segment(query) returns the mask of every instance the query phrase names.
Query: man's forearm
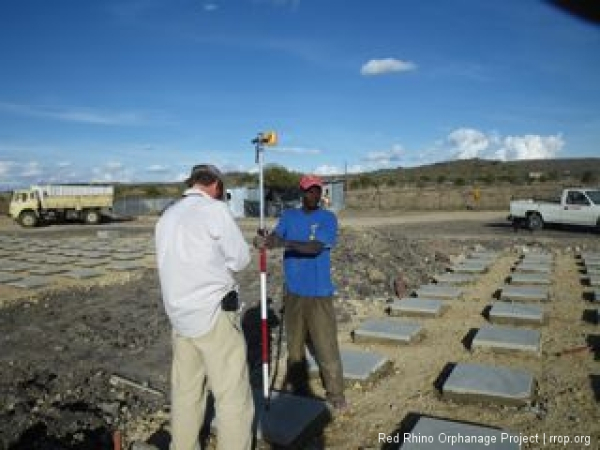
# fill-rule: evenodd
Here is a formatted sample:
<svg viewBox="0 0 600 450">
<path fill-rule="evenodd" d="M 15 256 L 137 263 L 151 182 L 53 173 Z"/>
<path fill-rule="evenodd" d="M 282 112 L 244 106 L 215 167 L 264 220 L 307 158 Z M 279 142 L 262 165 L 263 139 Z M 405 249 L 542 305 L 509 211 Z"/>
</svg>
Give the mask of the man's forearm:
<svg viewBox="0 0 600 450">
<path fill-rule="evenodd" d="M 296 241 L 285 241 L 284 249 L 294 251 L 298 253 L 309 255 L 314 255 L 318 254 L 322 251 L 324 247 L 323 243 L 319 241 L 314 240 L 306 242 Z"/>
<path fill-rule="evenodd" d="M 315 255 L 319 253 L 323 250 L 324 246 L 322 242 L 314 240 L 306 242 L 301 241 L 285 240 L 275 233 L 273 233 L 266 237 L 265 242 L 267 248 L 282 248 L 302 254 L 311 255 Z"/>
</svg>

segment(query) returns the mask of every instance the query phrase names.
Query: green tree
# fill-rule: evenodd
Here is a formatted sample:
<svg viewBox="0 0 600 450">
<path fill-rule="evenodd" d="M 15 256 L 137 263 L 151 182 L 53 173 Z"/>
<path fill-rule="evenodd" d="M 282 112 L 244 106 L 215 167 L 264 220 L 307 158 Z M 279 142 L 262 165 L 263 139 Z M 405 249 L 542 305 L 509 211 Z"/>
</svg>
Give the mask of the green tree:
<svg viewBox="0 0 600 450">
<path fill-rule="evenodd" d="M 144 191 L 145 197 L 152 198 L 160 197 L 163 193 L 163 192 L 158 186 L 154 185 L 151 185 L 144 187 Z"/>
<path fill-rule="evenodd" d="M 264 167 L 264 185 L 270 188 L 283 189 L 297 187 L 300 179 L 300 175 L 296 173 L 288 171 L 285 167 L 275 164 L 271 164 Z"/>
</svg>

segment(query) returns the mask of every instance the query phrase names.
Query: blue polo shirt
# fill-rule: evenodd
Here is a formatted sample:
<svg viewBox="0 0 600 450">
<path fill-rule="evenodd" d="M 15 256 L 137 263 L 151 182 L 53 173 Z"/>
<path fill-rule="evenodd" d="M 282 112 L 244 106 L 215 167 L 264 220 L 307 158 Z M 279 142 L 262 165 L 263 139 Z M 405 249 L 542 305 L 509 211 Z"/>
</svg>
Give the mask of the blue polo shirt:
<svg viewBox="0 0 600 450">
<path fill-rule="evenodd" d="M 338 227 L 337 218 L 331 211 L 320 209 L 308 212 L 300 208 L 285 210 L 282 214 L 278 223 L 274 230 L 276 234 L 286 240 L 305 242 L 312 240 L 321 241 L 325 246 L 322 252 L 317 255 L 306 255 L 289 250 L 285 250 L 283 258 L 286 287 L 289 292 L 300 296 L 317 297 L 325 297 L 333 295 L 335 288 L 331 279 L 331 267 L 330 250 L 336 244 Z"/>
</svg>

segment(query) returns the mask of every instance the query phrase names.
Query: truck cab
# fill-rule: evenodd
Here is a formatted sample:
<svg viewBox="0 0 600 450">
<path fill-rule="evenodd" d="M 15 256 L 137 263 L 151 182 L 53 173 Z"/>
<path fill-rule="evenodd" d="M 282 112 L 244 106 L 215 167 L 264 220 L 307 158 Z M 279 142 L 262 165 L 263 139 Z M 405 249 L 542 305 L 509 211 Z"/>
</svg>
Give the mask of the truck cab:
<svg viewBox="0 0 600 450">
<path fill-rule="evenodd" d="M 564 192 L 562 213 L 563 219 L 561 222 L 577 225 L 589 225 L 587 226 L 597 225 L 597 222 L 600 218 L 600 190 L 567 190 Z"/>
<path fill-rule="evenodd" d="M 39 196 L 39 191 L 33 190 L 15 190 L 13 192 L 9 207 L 9 215 L 23 226 L 28 227 L 34 227 L 39 221 L 39 212 L 41 205 L 41 200 Z"/>
</svg>

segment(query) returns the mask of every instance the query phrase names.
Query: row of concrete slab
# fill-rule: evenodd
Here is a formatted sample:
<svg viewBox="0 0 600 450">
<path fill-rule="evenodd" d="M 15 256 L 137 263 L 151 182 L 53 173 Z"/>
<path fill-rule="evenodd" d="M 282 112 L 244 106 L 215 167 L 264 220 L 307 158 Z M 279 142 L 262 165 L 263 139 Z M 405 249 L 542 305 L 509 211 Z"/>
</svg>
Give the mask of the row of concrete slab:
<svg viewBox="0 0 600 450">
<path fill-rule="evenodd" d="M 541 356 L 541 334 L 540 329 L 498 325 L 546 324 L 547 317 L 543 304 L 551 300 L 550 291 L 554 262 L 552 253 L 528 253 L 517 259 L 505 282 L 495 294 L 496 299 L 482 312 L 491 323 L 478 329 L 469 345 L 472 350 L 487 349 L 521 352 Z M 459 401 L 478 401 L 508 405 L 528 405 L 534 399 L 536 384 L 534 376 L 526 370 L 470 363 L 448 364 L 438 377 L 440 392 L 443 398 Z M 421 286 L 414 291 L 413 296 L 395 300 L 387 308 L 389 316 L 414 316 L 441 317 L 453 301 L 462 298 L 464 285 L 476 282 L 479 275 L 485 273 L 500 254 L 492 252 L 477 252 L 445 272 L 432 277 L 435 282 Z M 410 431 L 411 436 L 433 437 L 442 435 L 469 436 L 473 439 L 466 448 L 519 449 L 518 433 L 444 419 L 423 416 L 417 418 Z M 424 337 L 424 328 L 419 322 L 390 319 L 368 319 L 352 332 L 355 342 L 375 342 L 395 345 L 417 342 Z M 381 375 L 392 362 L 384 356 L 373 352 L 345 348 L 341 349 L 345 380 L 350 382 L 364 382 Z M 448 442 L 407 442 L 401 448 L 410 450 L 420 448 L 437 449 L 448 448 Z M 592 274 L 600 259 L 599 254 L 587 254 L 580 257 L 586 265 L 586 276 Z M 318 367 L 310 358 L 310 369 L 314 376 L 318 374 Z"/>
<path fill-rule="evenodd" d="M 33 290 L 51 286 L 62 279 L 81 280 L 99 277 L 111 273 L 144 269 L 154 265 L 153 258 L 146 258 L 154 254 L 153 244 L 152 240 L 141 238 L 125 238 L 109 234 L 104 236 L 100 234 L 94 237 L 61 239 L 28 238 L 0 236 L 0 285 L 5 285 L 24 290 Z"/>
</svg>

